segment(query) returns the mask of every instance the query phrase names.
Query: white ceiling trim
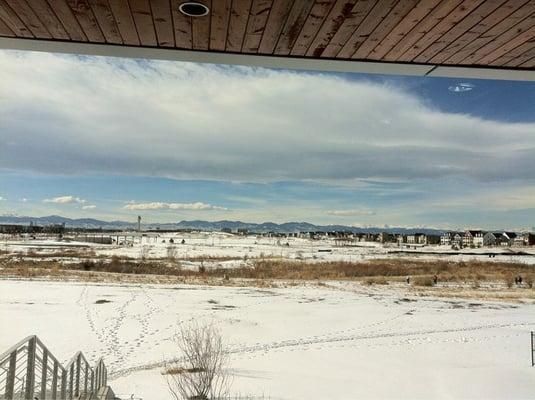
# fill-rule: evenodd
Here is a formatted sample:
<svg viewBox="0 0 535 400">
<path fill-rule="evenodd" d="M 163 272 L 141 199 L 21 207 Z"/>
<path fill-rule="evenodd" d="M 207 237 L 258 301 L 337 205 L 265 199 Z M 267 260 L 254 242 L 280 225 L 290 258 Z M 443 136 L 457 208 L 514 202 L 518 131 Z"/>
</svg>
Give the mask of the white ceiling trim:
<svg viewBox="0 0 535 400">
<path fill-rule="evenodd" d="M 0 38 L 0 49 L 4 49 L 58 53 L 134 58 L 236 65 L 259 67 L 317 71 L 419 76 L 467 78 L 475 79 L 514 80 L 535 81 L 535 70 L 520 70 L 516 69 L 442 66 L 423 64 L 339 60 L 331 59 L 315 59 L 298 57 L 254 55 L 204 51 L 196 51 L 173 49 L 141 47 L 43 40 L 14 38 Z"/>
</svg>

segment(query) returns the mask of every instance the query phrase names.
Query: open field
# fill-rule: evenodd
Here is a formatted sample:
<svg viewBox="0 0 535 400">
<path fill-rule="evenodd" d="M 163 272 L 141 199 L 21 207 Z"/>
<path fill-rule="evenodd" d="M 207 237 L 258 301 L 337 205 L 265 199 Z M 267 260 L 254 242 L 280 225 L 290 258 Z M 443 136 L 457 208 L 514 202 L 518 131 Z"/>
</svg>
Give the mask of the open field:
<svg viewBox="0 0 535 400">
<path fill-rule="evenodd" d="M 227 287 L 196 285 L 105 284 L 16 280 L 0 282 L 0 324 L 2 328 L 0 348 L 6 348 L 28 334 L 38 334 L 53 352 L 65 360 L 80 348 L 93 360 L 104 354 L 112 375 L 111 384 L 119 394 L 134 394 L 145 399 L 163 400 L 169 397 L 162 372 L 166 361 L 178 356 L 172 339 L 181 322 L 211 320 L 222 330 L 230 352 L 233 392 L 255 396 L 265 395 L 273 399 L 427 398 L 532 398 L 535 388 L 534 369 L 530 367 L 529 331 L 535 328 L 534 305 L 426 297 L 408 294 L 402 286 L 370 286 L 352 282 L 337 282 L 324 286 L 307 284 L 277 288 Z"/>
<path fill-rule="evenodd" d="M 316 283 L 347 280 L 360 282 L 365 285 L 405 285 L 408 291 L 418 291 L 420 295 L 508 300 L 535 299 L 535 267 L 532 263 L 535 258 L 526 247 L 522 255 L 511 255 L 508 248 L 491 249 L 497 256 L 480 255 L 448 254 L 450 249 L 438 247 L 422 247 L 409 254 L 400 254 L 397 249 L 375 243 L 365 243 L 360 247 L 338 247 L 330 240 L 283 239 L 245 237 L 216 233 L 179 234 L 141 236 L 128 245 L 103 245 L 69 241 L 47 240 L 4 240 L 0 250 L 0 276 L 8 278 L 33 278 L 100 282 L 147 283 L 179 283 L 233 286 L 286 286 L 293 281 L 310 281 Z M 514 279 L 520 275 L 523 283 L 517 286 Z M 489 249 L 469 249 L 472 253 Z M 444 254 L 436 255 L 438 249 Z"/>
<path fill-rule="evenodd" d="M 0 247 L 0 351 L 29 334 L 36 334 L 64 361 L 80 349 L 93 361 L 103 354 L 111 372 L 111 386 L 124 398 L 134 396 L 154 400 L 169 399 L 164 371 L 179 355 L 173 339 L 181 324 L 197 321 L 211 321 L 222 331 L 230 357 L 229 374 L 233 377 L 232 392 L 253 398 L 296 399 L 412 398 L 529 399 L 535 392 L 535 369 L 530 367 L 529 331 L 535 329 L 535 267 L 532 255 L 506 255 L 508 249 L 496 249 L 500 256 L 429 254 L 426 248 L 417 249 L 418 253 L 407 255 L 392 253 L 390 248 L 372 244 L 361 247 L 335 247 L 333 243 L 294 239 L 280 244 L 269 238 L 261 239 L 199 234 L 176 238 L 169 252 L 169 237 L 149 238 L 129 246 L 103 245 L 49 240 L 3 241 Z M 521 285 L 513 281 L 518 275 L 524 277 Z"/>
<path fill-rule="evenodd" d="M 466 249 L 455 251 L 446 246 L 417 246 L 400 253 L 400 248 L 394 244 L 383 245 L 375 242 L 359 242 L 353 246 L 340 246 L 332 239 L 313 240 L 301 238 L 276 238 L 249 236 L 245 237 L 215 232 L 210 233 L 152 234 L 145 236 L 131 236 L 136 239 L 123 245 L 105 245 L 72 241 L 60 241 L 50 238 L 25 239 L 4 237 L 0 239 L 0 251 L 29 259 L 46 257 L 67 262 L 83 258 L 97 259 L 115 256 L 123 258 L 160 260 L 169 258 L 171 252 L 173 257 L 185 265 L 196 267 L 202 262 L 207 265 L 214 264 L 230 268 L 246 265 L 249 259 L 280 259 L 317 262 L 342 261 L 366 261 L 378 258 L 385 259 L 416 258 L 422 260 L 475 261 L 517 262 L 535 265 L 535 248 L 530 247 L 520 248 L 498 247 L 494 248 Z M 493 253 L 496 257 L 490 258 L 488 253 Z"/>
</svg>

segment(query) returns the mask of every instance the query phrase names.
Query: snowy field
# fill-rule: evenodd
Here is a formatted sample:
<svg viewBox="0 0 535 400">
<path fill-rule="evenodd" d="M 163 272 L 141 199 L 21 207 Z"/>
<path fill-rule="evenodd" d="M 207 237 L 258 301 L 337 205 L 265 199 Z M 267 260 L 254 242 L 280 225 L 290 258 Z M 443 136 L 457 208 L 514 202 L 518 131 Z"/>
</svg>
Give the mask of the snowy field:
<svg viewBox="0 0 535 400">
<path fill-rule="evenodd" d="M 409 249 L 401 248 L 395 244 L 382 244 L 374 242 L 358 242 L 352 246 L 340 246 L 332 239 L 313 240 L 301 238 L 275 238 L 250 236 L 242 237 L 230 234 L 205 232 L 186 234 L 149 234 L 145 236 L 130 236 L 125 242 L 124 235 L 119 237 L 119 242 L 124 245 L 105 245 L 72 241 L 59 241 L 55 239 L 14 239 L 6 237 L 0 239 L 0 250 L 4 250 L 16 255 L 36 255 L 57 254 L 67 250 L 107 257 L 115 256 L 135 258 L 160 259 L 168 257 L 168 248 L 173 246 L 176 259 L 183 260 L 183 267 L 198 267 L 201 258 L 221 258 L 215 261 L 203 260 L 204 266 L 233 267 L 247 265 L 252 258 L 281 258 L 294 260 L 321 261 L 363 261 L 380 258 L 395 258 L 406 257 L 427 260 L 445 259 L 453 261 L 470 261 L 474 260 L 516 262 L 535 264 L 535 248 L 531 247 L 520 248 L 490 247 L 475 249 L 463 249 L 460 253 L 447 246 L 421 246 Z M 496 253 L 496 257 L 489 258 L 488 252 Z M 510 254 L 519 251 L 527 254 L 519 255 Z M 400 249 L 406 252 L 399 253 Z"/>
<path fill-rule="evenodd" d="M 179 324 L 195 320 L 212 320 L 222 331 L 231 353 L 231 373 L 234 377 L 233 392 L 256 397 L 264 395 L 272 399 L 460 399 L 533 399 L 535 395 L 535 368 L 530 367 L 529 331 L 535 329 L 535 310 L 534 305 L 411 297 L 400 287 L 365 287 L 353 282 L 333 283 L 326 287 L 307 285 L 275 289 L 192 286 L 86 284 L 80 283 L 13 280 L 2 280 L 0 284 L 0 352 L 27 335 L 37 334 L 61 360 L 68 360 L 79 348 L 93 361 L 103 354 L 112 375 L 110 383 L 116 392 L 127 398 L 132 394 L 147 400 L 170 399 L 162 372 L 162 361 L 177 356 L 172 338 Z"/>
</svg>

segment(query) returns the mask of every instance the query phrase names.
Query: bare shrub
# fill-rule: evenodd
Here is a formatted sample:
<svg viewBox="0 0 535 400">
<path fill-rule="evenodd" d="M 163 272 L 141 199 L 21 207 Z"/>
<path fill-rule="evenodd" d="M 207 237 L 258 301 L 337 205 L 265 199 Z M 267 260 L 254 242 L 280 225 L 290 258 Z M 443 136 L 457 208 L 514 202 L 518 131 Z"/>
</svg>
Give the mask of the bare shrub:
<svg viewBox="0 0 535 400">
<path fill-rule="evenodd" d="M 32 249 L 30 249 L 26 252 L 26 256 L 29 257 L 36 258 L 34 257 L 39 257 L 39 255 L 36 250 Z"/>
<path fill-rule="evenodd" d="M 527 277 L 526 275 L 525 281 L 526 285 L 530 288 L 533 288 L 534 284 L 535 277 L 532 275 L 528 275 Z"/>
<path fill-rule="evenodd" d="M 505 283 L 508 288 L 512 288 L 512 287 L 514 283 L 514 279 L 512 275 L 506 275 L 504 279 Z"/>
<path fill-rule="evenodd" d="M 227 372 L 228 360 L 228 354 L 225 349 L 220 331 L 211 324 L 194 324 L 187 327 L 182 327 L 175 339 L 181 355 L 180 361 L 174 365 L 168 366 L 165 371 L 170 393 L 174 399 L 202 400 L 219 399 L 229 395 L 230 378 Z"/>
<path fill-rule="evenodd" d="M 421 286 L 430 287 L 434 286 L 434 282 L 432 277 L 428 276 L 418 276 L 420 277 L 415 277 L 412 282 L 414 286 Z"/>
<path fill-rule="evenodd" d="M 110 260 L 110 265 L 114 267 L 116 267 L 120 265 L 121 263 L 121 258 L 117 255 L 112 255 L 111 259 Z"/>
<path fill-rule="evenodd" d="M 176 260 L 178 252 L 176 247 L 173 245 L 171 245 L 167 247 L 167 258 L 169 262 L 174 263 Z"/>
<path fill-rule="evenodd" d="M 380 285 L 387 285 L 389 284 L 386 278 L 384 277 L 371 277 L 373 278 L 368 278 L 364 280 L 364 283 L 367 285 L 373 285 L 375 284 Z"/>
<path fill-rule="evenodd" d="M 86 271 L 90 271 L 95 269 L 95 262 L 90 260 L 86 260 L 80 263 L 80 264 L 83 270 Z"/>
<path fill-rule="evenodd" d="M 149 255 L 150 247 L 146 245 L 142 245 L 140 249 L 140 256 L 141 260 L 145 260 L 147 259 Z"/>
</svg>

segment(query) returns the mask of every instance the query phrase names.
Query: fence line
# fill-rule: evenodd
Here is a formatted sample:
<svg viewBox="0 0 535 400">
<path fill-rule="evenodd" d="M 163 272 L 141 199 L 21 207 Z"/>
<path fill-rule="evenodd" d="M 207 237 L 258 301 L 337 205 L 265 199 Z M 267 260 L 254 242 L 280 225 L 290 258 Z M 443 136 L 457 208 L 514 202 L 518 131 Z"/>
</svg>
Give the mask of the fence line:
<svg viewBox="0 0 535 400">
<path fill-rule="evenodd" d="M 81 351 L 76 353 L 65 368 L 41 341 L 37 336 L 33 335 L 24 339 L 0 355 L 0 400 L 32 400 L 36 398 L 40 400 L 70 400 L 97 395 L 100 389 L 107 386 L 107 369 L 102 358 L 98 360 L 96 365 L 92 368 Z"/>
</svg>

